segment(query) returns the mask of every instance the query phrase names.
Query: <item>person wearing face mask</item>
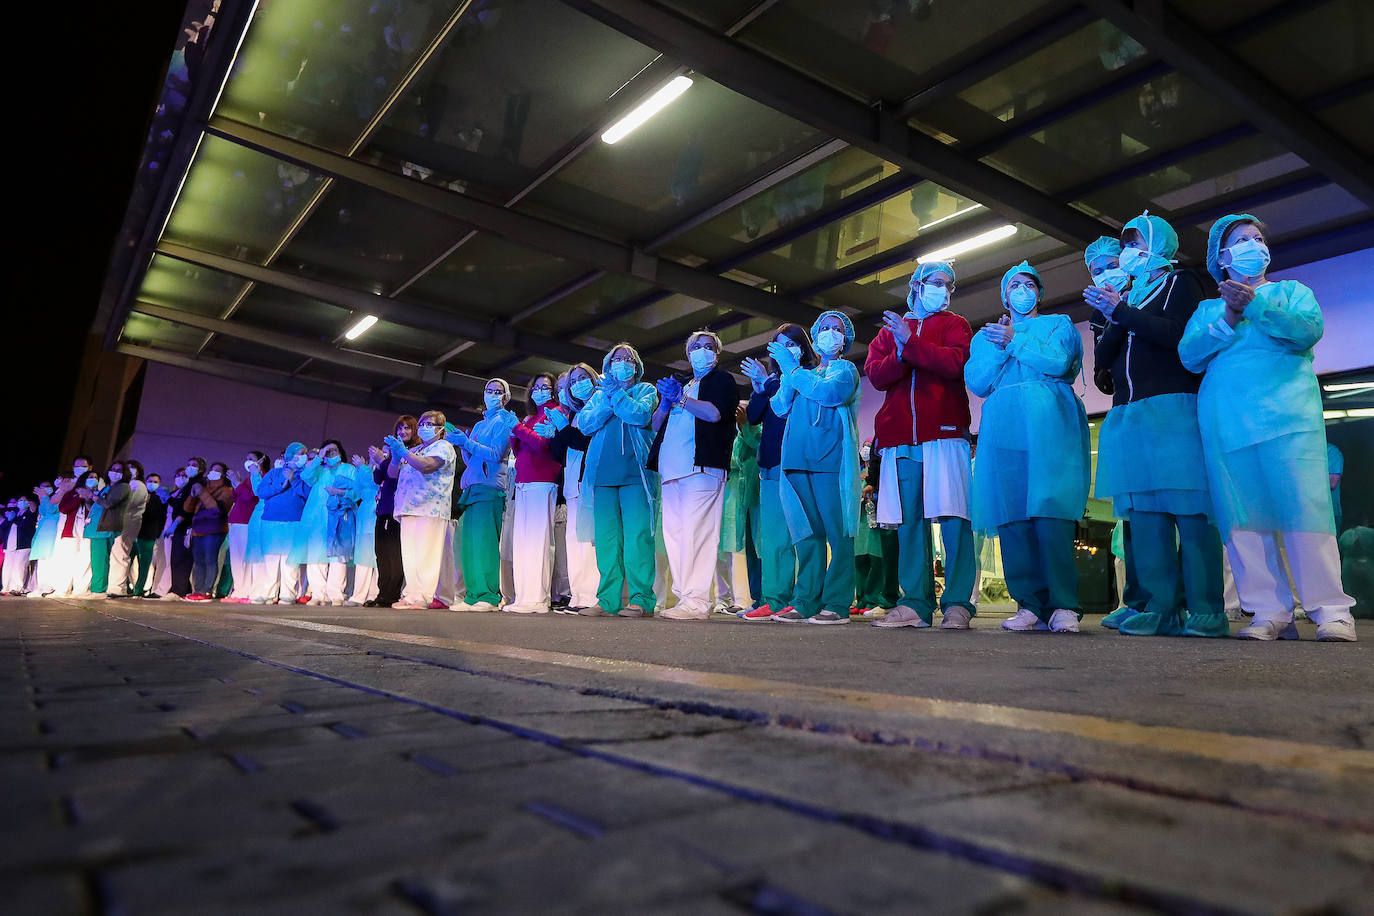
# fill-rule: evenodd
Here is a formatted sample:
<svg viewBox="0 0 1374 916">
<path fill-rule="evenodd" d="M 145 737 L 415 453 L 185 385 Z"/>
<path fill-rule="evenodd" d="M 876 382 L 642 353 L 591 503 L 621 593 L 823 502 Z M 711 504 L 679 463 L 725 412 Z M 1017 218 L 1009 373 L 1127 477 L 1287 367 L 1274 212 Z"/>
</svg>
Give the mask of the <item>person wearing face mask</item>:
<svg viewBox="0 0 1374 916">
<path fill-rule="evenodd" d="M 204 458 L 193 457 L 188 459 L 184 467 L 179 469 L 174 479 L 176 487 L 167 500 L 168 521 L 163 531 L 169 545 L 169 563 L 171 574 L 169 587 L 162 595 L 162 600 L 183 600 L 193 592 L 194 554 L 192 548 L 192 521 L 194 502 L 187 504 L 192 496 L 192 488 L 198 484 L 203 486 L 208 465 Z"/>
<path fill-rule="evenodd" d="M 49 595 L 53 590 L 51 583 L 53 569 L 52 558 L 58 523 L 58 512 L 53 483 L 45 481 L 34 487 L 32 499 L 35 505 L 38 517 L 37 526 L 29 558 L 33 564 L 33 590 L 41 596 Z"/>
<path fill-rule="evenodd" d="M 736 433 L 730 461 L 730 471 L 726 486 L 720 545 L 715 567 L 713 609 L 715 613 L 738 616 L 761 603 L 761 569 L 759 559 L 759 515 L 760 507 L 758 453 L 760 428 L 747 421 L 747 402 L 737 401 L 734 418 Z M 743 553 L 749 597 L 749 608 L 739 606 L 744 602 L 736 597 L 734 585 L 735 556 Z"/>
<path fill-rule="evenodd" d="M 157 567 L 155 563 L 158 547 L 158 541 L 165 522 L 166 504 L 160 492 L 160 476 L 155 473 L 148 473 L 145 480 L 145 489 L 147 496 L 142 517 L 134 544 L 134 558 L 138 567 L 133 586 L 133 596 L 138 597 L 158 597 L 149 592 L 157 578 Z"/>
<path fill-rule="evenodd" d="M 654 385 L 642 380 L 643 364 L 636 350 L 624 341 L 611 348 L 603 361 L 600 385 L 589 395 L 575 422 L 579 430 L 590 437 L 578 516 L 579 536 L 594 543 L 600 580 L 595 604 L 578 612 L 584 616 L 613 616 L 637 619 L 651 615 L 655 606 L 655 506 L 658 496 L 658 476 L 646 467 L 654 435 L 650 425 L 660 397 Z M 628 598 L 621 604 L 628 587 Z"/>
<path fill-rule="evenodd" d="M 103 597 L 107 590 L 109 574 L 109 562 L 113 532 L 100 530 L 100 521 L 104 510 L 97 500 L 99 496 L 106 488 L 106 481 L 97 473 L 89 471 L 80 484 L 77 491 L 87 503 L 86 523 L 83 532 L 89 548 L 89 560 L 90 574 L 88 588 L 78 595 L 84 598 Z"/>
<path fill-rule="evenodd" d="M 1002 302 L 1011 314 L 983 327 L 973 340 L 964 378 L 971 393 L 983 399 L 972 491 L 975 529 L 999 535 L 1007 587 L 1019 610 L 1002 624 L 1004 630 L 1078 632 L 1078 577 L 1074 557 L 1076 524 L 1083 516 L 1089 485 L 1089 440 L 1085 410 L 1071 387 L 1082 366 L 1082 339 L 1067 315 L 1040 315 L 1038 307 L 1043 288 L 1038 272 L 1025 261 L 1007 270 L 1001 282 Z"/>
<path fill-rule="evenodd" d="M 226 479 L 227 465 L 220 462 L 211 463 L 203 479 L 192 479 L 182 508 L 191 515 L 190 531 L 193 559 L 192 589 L 185 599 L 190 601 L 213 601 L 219 570 L 219 553 L 229 529 L 228 517 L 234 503 L 234 486 Z"/>
<path fill-rule="evenodd" d="M 555 432 L 550 440 L 550 456 L 559 465 L 552 530 L 553 552 L 551 583 L 551 607 L 554 612 L 567 614 L 571 596 L 571 587 L 566 546 L 567 534 L 567 508 L 563 490 L 564 480 L 563 469 L 566 450 L 560 450 L 555 446 L 559 435 L 571 424 L 572 411 L 568 404 L 568 373 L 566 369 L 556 378 L 554 399 L 558 406 L 557 416 L 548 415 Z"/>
<path fill-rule="evenodd" d="M 53 554 L 49 564 L 52 568 L 49 580 L 53 597 L 73 596 L 89 590 L 90 568 L 90 552 L 84 536 L 87 506 L 77 489 L 80 483 L 73 475 L 62 474 L 55 481 L 56 488 L 54 495 L 58 510 L 58 527 Z"/>
<path fill-rule="evenodd" d="M 974 548 L 969 501 L 971 467 L 969 435 L 970 411 L 963 375 L 973 333 L 966 319 L 948 310 L 956 276 L 951 262 L 934 260 L 918 266 L 910 279 L 906 313 L 884 312 L 884 324 L 869 349 L 864 371 L 885 398 L 875 417 L 875 443 L 881 455 L 882 484 L 877 490 L 876 518 L 880 527 L 897 530 L 897 561 L 901 598 L 893 610 L 872 624 L 881 628 L 930 627 L 936 605 L 931 521 L 939 523 L 945 554 L 945 586 L 941 596 L 942 629 L 967 629 L 976 610 L 971 600 L 974 584 Z"/>
<path fill-rule="evenodd" d="M 454 611 L 496 612 L 502 603 L 500 550 L 506 495 L 502 474 L 513 431 L 519 420 L 506 406 L 511 396 L 510 386 L 504 379 L 494 378 L 486 383 L 483 394 L 484 414 L 468 434 L 458 430 L 452 444 L 458 451 L 465 466 L 461 479 L 462 493 L 459 502 L 461 525 L 461 564 L 466 587 L 465 599 L 452 607 Z M 407 574 L 407 589 L 411 579 Z"/>
<path fill-rule="evenodd" d="M 448 525 L 451 516 L 456 457 L 454 445 L 448 441 L 445 414 L 431 409 L 419 417 L 417 429 L 421 445 L 410 449 L 396 436 L 387 436 L 384 441 L 391 455 L 387 473 L 398 480 L 393 511 L 399 521 L 405 584 L 401 601 L 392 607 L 409 610 L 430 609 L 438 588 Z"/>
<path fill-rule="evenodd" d="M 147 501 L 146 487 L 142 480 L 142 465 L 131 460 L 112 464 L 107 474 L 109 485 L 96 499 L 103 509 L 99 530 L 111 534 L 108 587 L 107 598 L 135 597 L 132 561 Z"/>
<path fill-rule="evenodd" d="M 775 412 L 788 418 L 781 451 L 780 499 L 783 519 L 795 545 L 798 565 L 791 609 L 778 612 L 771 619 L 786 623 L 848 624 L 855 595 L 854 540 L 858 527 L 859 445 L 857 426 L 859 379 L 857 368 L 842 356 L 854 343 L 854 328 L 848 316 L 834 309 L 822 313 L 810 331 L 820 363 L 813 369 L 804 368 L 791 347 L 776 340 L 769 345 L 769 354 L 780 370 L 779 390 L 770 401 Z"/>
<path fill-rule="evenodd" d="M 302 479 L 299 472 L 309 460 L 303 443 L 293 442 L 287 446 L 281 459 L 258 482 L 254 493 L 263 503 L 261 526 L 261 547 L 263 565 L 254 577 L 252 604 L 294 603 L 298 597 L 299 579 L 299 560 L 292 552 L 296 550 L 297 530 L 312 487 Z"/>
<path fill-rule="evenodd" d="M 1207 270 L 1219 283 L 1219 298 L 1202 301 L 1188 323 L 1177 349 L 1185 367 L 1203 375 L 1197 402 L 1203 454 L 1214 509 L 1226 542 L 1242 607 L 1255 616 L 1237 637 L 1256 640 L 1297 639 L 1292 603 L 1293 591 L 1317 627 L 1318 641 L 1356 641 L 1351 608 L 1355 601 L 1344 592 L 1332 510 L 1320 389 L 1313 368 L 1313 346 L 1323 337 L 1323 314 L 1311 290 L 1295 280 L 1271 281 L 1266 276 L 1270 258 L 1261 223 L 1253 215 L 1226 215 L 1212 226 L 1208 237 Z M 1289 590 L 1280 552 L 1285 549 L 1294 584 Z"/>
<path fill-rule="evenodd" d="M 346 452 L 339 440 L 329 439 L 322 443 L 315 457 L 308 460 L 300 472 L 300 478 L 311 488 L 297 531 L 300 558 L 307 566 L 311 605 L 341 605 L 344 600 L 348 561 L 352 560 L 353 546 L 351 534 L 348 538 L 346 556 L 330 543 L 331 503 L 335 506 L 335 512 L 343 511 L 343 501 L 349 501 L 354 511 L 350 513 L 350 524 L 356 517 L 356 500 L 353 496 L 354 466 L 345 461 Z"/>
<path fill-rule="evenodd" d="M 233 483 L 233 501 L 227 517 L 227 534 L 228 556 L 232 581 L 232 589 L 229 595 L 222 599 L 225 604 L 249 604 L 254 591 L 253 580 L 255 571 L 261 563 L 259 539 L 262 501 L 256 496 L 255 489 L 269 468 L 266 456 L 260 451 L 249 451 L 244 459 L 242 475 Z"/>
<path fill-rule="evenodd" d="M 557 380 L 551 373 L 539 373 L 529 380 L 529 398 L 524 419 L 513 428 L 511 445 L 515 461 L 514 507 L 511 535 L 513 599 L 501 609 L 509 613 L 542 614 L 550 611 L 552 571 L 551 556 L 553 521 L 560 467 L 551 452 L 551 444 L 558 427 L 550 417 L 561 412 L 554 399 Z"/>
<path fill-rule="evenodd" d="M 569 587 L 569 600 L 566 608 L 555 608 L 556 613 L 575 614 L 596 604 L 599 579 L 595 546 L 592 538 L 579 521 L 587 511 L 583 495 L 586 467 L 586 455 L 592 439 L 577 426 L 576 418 L 600 383 L 600 374 L 590 364 L 578 363 L 567 370 L 567 386 L 560 388 L 561 416 L 569 422 L 555 434 L 551 447 L 551 454 L 563 467 L 563 492 L 566 508 L 565 544 Z"/>
<path fill-rule="evenodd" d="M 31 549 L 37 526 L 38 516 L 29 497 L 22 497 L 11 501 L 5 513 L 5 520 L 0 530 L 0 543 L 4 548 L 3 563 L 0 567 L 0 590 L 11 596 L 19 597 L 27 594 L 26 584 Z"/>
<path fill-rule="evenodd" d="M 776 411 L 771 401 L 781 387 L 781 375 L 771 358 L 745 359 L 740 366 L 752 386 L 746 413 L 748 422 L 760 428 L 758 452 L 759 482 L 760 603 L 737 616 L 749 622 L 769 621 L 774 614 L 792 610 L 792 599 L 796 578 L 796 551 L 783 514 L 781 499 L 782 447 L 788 417 Z M 798 325 L 789 323 L 780 326 L 770 342 L 786 348 L 801 368 L 814 370 L 820 361 L 805 330 Z"/>
<path fill-rule="evenodd" d="M 662 530 L 676 604 L 660 613 L 664 619 L 707 619 L 711 612 L 711 589 L 721 537 L 726 480 L 736 433 L 734 414 L 739 395 L 732 375 L 717 367 L 721 342 L 713 332 L 702 330 L 688 335 L 686 352 L 693 376 L 684 384 L 673 376 L 658 381 L 659 403 L 650 421 L 656 433 L 647 456 L 646 469 L 657 473 L 661 482 Z"/>
<path fill-rule="evenodd" d="M 374 551 L 377 569 L 377 596 L 366 602 L 367 606 L 390 607 L 400 600 L 404 583 L 399 522 L 394 516 L 394 504 L 397 480 L 387 473 L 391 452 L 384 446 L 380 448 L 369 446 L 369 459 L 374 483 L 377 487 L 376 520 L 374 528 Z M 416 431 L 418 421 L 411 414 L 398 417 L 393 427 L 393 435 L 408 448 L 414 448 L 422 444 Z"/>
<path fill-rule="evenodd" d="M 1113 385 L 1113 406 L 1101 426 L 1095 496 L 1113 501 L 1115 514 L 1130 523 L 1130 557 L 1146 598 L 1145 608 L 1118 621 L 1119 632 L 1129 635 L 1225 636 L 1230 631 L 1222 602 L 1221 540 L 1209 516 L 1212 512 L 1197 420 L 1198 376 L 1184 368 L 1178 357 L 1178 342 L 1201 297 L 1201 285 L 1190 271 L 1174 270 L 1177 236 L 1167 222 L 1146 212 L 1123 226 L 1121 261 L 1132 277 L 1129 296 L 1123 299 L 1112 282 L 1085 289 L 1084 298 L 1108 323 L 1095 348 L 1095 364 L 1110 369 Z"/>
</svg>

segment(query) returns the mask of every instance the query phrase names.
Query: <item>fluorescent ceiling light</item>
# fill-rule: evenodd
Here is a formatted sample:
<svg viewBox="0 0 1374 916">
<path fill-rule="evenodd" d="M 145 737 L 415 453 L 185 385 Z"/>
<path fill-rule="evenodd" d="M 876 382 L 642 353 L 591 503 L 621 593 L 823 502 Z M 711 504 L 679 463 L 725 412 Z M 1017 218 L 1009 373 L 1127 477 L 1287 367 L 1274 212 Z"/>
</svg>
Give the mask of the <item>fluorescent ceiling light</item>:
<svg viewBox="0 0 1374 916">
<path fill-rule="evenodd" d="M 1355 408 L 1347 411 L 1347 416 L 1351 418 L 1363 418 L 1374 417 L 1374 408 Z"/>
<path fill-rule="evenodd" d="M 1323 418 L 1326 420 L 1347 418 L 1347 411 L 1343 410 L 1323 410 Z"/>
<path fill-rule="evenodd" d="M 918 264 L 946 260 L 976 249 L 992 244 L 1016 234 L 1017 230 L 1016 226 L 1012 224 L 1004 225 L 921 256 L 917 260 Z"/>
<path fill-rule="evenodd" d="M 1349 391 L 1353 391 L 1369 389 L 1374 389 L 1374 382 L 1365 382 L 1361 383 L 1350 383 L 1324 384 L 1322 389 L 1328 392 Z"/>
<path fill-rule="evenodd" d="M 945 222 L 974 211 L 983 208 L 983 204 L 974 204 L 972 206 L 959 210 L 925 224 L 920 227 L 921 231 L 928 231 L 932 228 Z"/>
<path fill-rule="evenodd" d="M 345 334 L 345 338 L 350 341 L 355 340 L 373 326 L 379 319 L 373 315 L 366 315 L 357 321 Z"/>
<path fill-rule="evenodd" d="M 684 92 L 692 85 L 693 80 L 685 76 L 677 76 L 604 132 L 600 138 L 608 144 L 616 143 L 638 127 Z"/>
</svg>

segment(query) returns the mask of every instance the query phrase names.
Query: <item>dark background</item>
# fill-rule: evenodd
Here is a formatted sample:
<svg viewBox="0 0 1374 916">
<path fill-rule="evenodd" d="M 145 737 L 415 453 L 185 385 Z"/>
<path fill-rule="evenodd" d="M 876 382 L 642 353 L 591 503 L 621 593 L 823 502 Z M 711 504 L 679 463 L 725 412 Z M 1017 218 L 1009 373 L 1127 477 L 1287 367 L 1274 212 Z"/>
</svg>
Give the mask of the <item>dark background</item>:
<svg viewBox="0 0 1374 916">
<path fill-rule="evenodd" d="M 185 2 L 142 0 L 136 3 L 60 9 L 40 4 L 16 4 L 11 10 L 11 117 L 20 123 L 11 124 L 8 215 L 10 296 L 3 320 L 4 370 L 0 446 L 0 498 L 29 491 L 35 483 L 56 473 L 84 343 L 95 313 L 112 244 L 120 226 L 166 66 L 180 29 Z M 30 62 L 20 72 L 20 57 Z"/>
</svg>

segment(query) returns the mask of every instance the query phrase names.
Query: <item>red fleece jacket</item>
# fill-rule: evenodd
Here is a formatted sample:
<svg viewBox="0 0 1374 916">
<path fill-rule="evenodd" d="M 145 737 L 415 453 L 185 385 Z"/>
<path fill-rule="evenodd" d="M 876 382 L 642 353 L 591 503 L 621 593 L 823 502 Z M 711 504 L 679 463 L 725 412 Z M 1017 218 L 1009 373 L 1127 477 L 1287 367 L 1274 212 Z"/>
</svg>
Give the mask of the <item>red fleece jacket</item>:
<svg viewBox="0 0 1374 916">
<path fill-rule="evenodd" d="M 909 318 L 905 321 L 913 333 L 899 355 L 891 332 L 884 327 L 870 346 L 865 364 L 865 372 L 873 385 L 886 395 L 875 417 L 875 449 L 920 443 L 937 439 L 966 437 L 971 420 L 967 389 L 964 382 L 964 367 L 969 357 L 972 331 L 967 321 L 958 315 L 943 310 L 924 319 Z"/>
</svg>

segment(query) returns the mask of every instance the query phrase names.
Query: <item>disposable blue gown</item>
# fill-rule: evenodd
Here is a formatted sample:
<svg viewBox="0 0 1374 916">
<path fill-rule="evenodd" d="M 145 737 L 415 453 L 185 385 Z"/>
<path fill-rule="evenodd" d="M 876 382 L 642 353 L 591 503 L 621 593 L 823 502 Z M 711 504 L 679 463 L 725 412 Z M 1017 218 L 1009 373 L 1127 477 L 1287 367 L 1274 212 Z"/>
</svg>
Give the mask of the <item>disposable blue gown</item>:
<svg viewBox="0 0 1374 916">
<path fill-rule="evenodd" d="M 377 564 L 375 549 L 375 531 L 377 500 L 380 487 L 375 482 L 370 467 L 357 470 L 354 476 L 353 495 L 357 501 L 354 565 L 376 568 Z"/>
<path fill-rule="evenodd" d="M 301 479 L 311 487 L 297 532 L 300 562 L 308 564 L 323 564 L 338 561 L 337 557 L 330 558 L 328 524 L 329 518 L 328 503 L 330 495 L 327 491 L 328 487 L 352 487 L 354 480 L 354 469 L 351 464 L 341 462 L 337 467 L 331 469 L 324 464 L 323 460 L 318 457 L 308 463 L 300 472 Z"/>
<path fill-rule="evenodd" d="M 851 361 L 841 358 L 814 369 L 799 368 L 786 376 L 770 402 L 775 414 L 789 419 L 783 437 L 781 466 L 786 470 L 826 471 L 838 473 L 839 492 L 834 496 L 843 513 L 843 535 L 852 538 L 858 533 L 859 506 L 854 497 L 859 489 L 857 424 L 860 387 L 858 370 Z M 794 543 L 799 543 L 813 534 L 805 512 L 789 477 L 783 474 L 780 495 L 784 518 Z"/>
<path fill-rule="evenodd" d="M 45 498 L 38 501 L 38 519 L 35 533 L 32 543 L 30 555 L 30 560 L 45 560 L 51 557 L 59 527 L 59 509 Z"/>
<path fill-rule="evenodd" d="M 1089 489 L 1089 436 L 1084 406 L 1071 387 L 1082 365 L 1082 343 L 1078 331 L 1066 315 L 1046 315 L 1016 322 L 1013 340 L 1003 351 L 981 334 L 975 334 L 964 376 L 970 392 L 986 399 L 982 408 L 972 486 L 974 530 L 994 535 L 999 525 L 1035 518 L 1081 519 Z"/>
<path fill-rule="evenodd" d="M 1224 538 L 1234 529 L 1258 531 L 1297 531 L 1335 534 L 1327 470 L 1326 439 L 1319 386 L 1313 368 L 1313 347 L 1323 334 L 1323 316 L 1311 290 L 1294 280 L 1261 284 L 1235 329 L 1225 329 L 1223 299 L 1203 300 L 1189 322 L 1178 349 L 1185 368 L 1204 373 L 1198 397 L 1198 416 L 1214 508 Z"/>
</svg>

